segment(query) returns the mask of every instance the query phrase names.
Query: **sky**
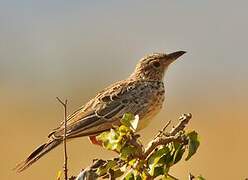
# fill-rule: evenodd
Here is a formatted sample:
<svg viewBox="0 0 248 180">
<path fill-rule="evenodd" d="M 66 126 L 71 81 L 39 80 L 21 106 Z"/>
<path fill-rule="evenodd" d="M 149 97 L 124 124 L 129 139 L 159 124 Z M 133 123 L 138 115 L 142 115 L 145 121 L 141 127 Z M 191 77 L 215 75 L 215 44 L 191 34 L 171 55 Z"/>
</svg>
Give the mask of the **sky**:
<svg viewBox="0 0 248 180">
<path fill-rule="evenodd" d="M 133 1 L 129 0 L 123 1 L 88 1 L 84 0 L 68 1 L 63 0 L 45 1 L 16 0 L 8 1 L 0 0 L 0 108 L 1 118 L 0 135 L 2 142 L 0 150 L 1 167 L 0 179 L 51 179 L 55 179 L 58 171 L 62 169 L 63 159 L 62 147 L 57 148 L 25 172 L 18 174 L 11 169 L 37 146 L 45 141 L 50 130 L 57 127 L 63 117 L 63 110 L 60 104 L 56 101 L 55 97 L 67 98 L 69 102 L 69 111 L 72 112 L 85 103 L 103 88 L 114 82 L 125 78 L 132 73 L 136 64 L 140 58 L 153 52 L 169 53 L 174 51 L 183 50 L 188 52 L 170 67 L 165 77 L 166 99 L 164 108 L 158 116 L 153 120 L 152 124 L 141 132 L 143 143 L 148 142 L 153 136 L 169 119 L 176 123 L 180 114 L 191 112 L 194 116 L 188 128 L 197 130 L 201 138 L 201 145 L 197 154 L 189 161 L 182 161 L 172 169 L 172 174 L 182 179 L 186 179 L 189 172 L 197 175 L 201 174 L 208 179 L 244 179 L 248 177 L 247 169 L 248 155 L 247 126 L 248 88 L 247 51 L 248 13 L 247 8 L 248 2 L 243 0 L 231 1 L 211 1 L 195 0 L 179 1 L 159 0 L 155 1 L 141 0 Z M 112 158 L 114 154 L 90 144 L 87 138 L 82 138 L 71 142 L 68 147 L 69 165 L 69 174 L 76 174 L 84 167 L 90 164 L 93 158 Z"/>
</svg>

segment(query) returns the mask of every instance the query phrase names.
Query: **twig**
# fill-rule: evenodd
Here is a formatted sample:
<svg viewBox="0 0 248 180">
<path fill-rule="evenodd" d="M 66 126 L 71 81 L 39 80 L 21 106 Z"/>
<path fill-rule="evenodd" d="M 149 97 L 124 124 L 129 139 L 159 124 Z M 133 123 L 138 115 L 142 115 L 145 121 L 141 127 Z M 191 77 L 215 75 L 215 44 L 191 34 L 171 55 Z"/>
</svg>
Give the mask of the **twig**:
<svg viewBox="0 0 248 180">
<path fill-rule="evenodd" d="M 196 177 L 190 173 L 189 174 L 188 180 L 189 179 L 190 180 L 192 180 Z"/>
<path fill-rule="evenodd" d="M 156 136 L 153 138 L 155 139 L 162 136 L 160 135 L 163 135 L 165 130 L 166 130 L 166 128 L 170 125 L 171 121 L 168 121 L 166 125 L 161 129 L 163 130 L 160 130 Z"/>
<path fill-rule="evenodd" d="M 149 159 L 150 155 L 158 146 L 163 145 L 170 144 L 168 143 L 175 142 L 184 142 L 184 141 L 179 135 L 178 137 L 174 136 L 169 136 L 171 137 L 167 137 L 156 139 L 152 141 L 151 142 L 145 150 L 144 154 L 143 158 L 144 156 L 144 159 Z"/>
<path fill-rule="evenodd" d="M 172 136 L 175 136 L 178 132 L 183 130 L 186 126 L 191 118 L 192 118 L 192 114 L 190 113 L 188 114 L 184 114 L 179 118 L 180 122 L 171 130 L 169 134 Z"/>
<path fill-rule="evenodd" d="M 150 142 L 145 150 L 144 155 L 144 159 L 148 159 L 150 154 L 154 151 L 154 149 L 158 147 L 160 145 L 165 145 L 171 142 L 175 142 L 175 141 L 179 142 L 186 141 L 180 136 L 176 136 L 176 134 L 184 129 L 188 123 L 192 116 L 191 114 L 183 114 L 179 119 L 180 121 L 170 132 L 167 136 L 163 137 L 155 136 L 155 138 Z M 169 121 L 166 125 L 160 132 L 164 132 L 162 131 L 169 125 Z"/>
<path fill-rule="evenodd" d="M 64 173 L 64 179 L 67 180 L 68 180 L 68 175 L 67 160 L 68 159 L 67 152 L 66 140 L 67 128 L 67 101 L 68 103 L 67 98 L 64 103 L 59 97 L 56 97 L 57 100 L 63 105 L 64 109 L 64 135 L 63 139 L 64 151 L 64 167 L 63 165 Z"/>
</svg>

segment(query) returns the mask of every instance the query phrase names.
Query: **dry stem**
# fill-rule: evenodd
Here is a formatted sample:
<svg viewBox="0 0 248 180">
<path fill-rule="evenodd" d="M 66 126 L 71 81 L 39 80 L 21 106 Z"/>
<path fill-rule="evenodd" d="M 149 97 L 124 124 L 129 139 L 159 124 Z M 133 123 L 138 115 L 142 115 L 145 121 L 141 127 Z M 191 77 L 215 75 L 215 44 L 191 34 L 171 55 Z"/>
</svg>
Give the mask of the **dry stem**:
<svg viewBox="0 0 248 180">
<path fill-rule="evenodd" d="M 68 175 L 67 160 L 68 159 L 67 152 L 66 140 L 67 128 L 67 101 L 68 103 L 67 98 L 64 103 L 59 97 L 56 97 L 57 100 L 61 103 L 64 108 L 64 135 L 63 139 L 64 153 L 64 164 L 63 168 L 64 172 L 64 179 L 67 180 L 68 180 Z"/>
<path fill-rule="evenodd" d="M 147 159 L 149 158 L 149 156 L 158 146 L 163 145 L 170 144 L 168 143 L 177 141 L 181 142 L 184 141 L 180 136 L 176 136 L 177 133 L 181 131 L 185 128 L 189 121 L 192 117 L 192 115 L 190 114 L 184 114 L 179 118 L 180 122 L 165 136 L 163 138 L 161 135 L 168 126 L 170 123 L 170 121 L 166 124 L 164 128 L 157 134 L 153 140 L 148 143 L 148 145 L 145 150 L 144 154 L 144 158 Z"/>
</svg>

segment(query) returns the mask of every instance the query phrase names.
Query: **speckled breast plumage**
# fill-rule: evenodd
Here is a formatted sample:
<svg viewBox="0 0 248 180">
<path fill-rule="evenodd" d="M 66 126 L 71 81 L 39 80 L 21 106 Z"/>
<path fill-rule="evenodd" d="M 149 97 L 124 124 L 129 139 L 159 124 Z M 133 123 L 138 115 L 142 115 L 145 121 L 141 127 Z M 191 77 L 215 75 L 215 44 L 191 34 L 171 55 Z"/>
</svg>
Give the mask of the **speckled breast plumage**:
<svg viewBox="0 0 248 180">
<path fill-rule="evenodd" d="M 138 130 L 140 130 L 144 128 L 152 121 L 154 116 L 158 114 L 162 108 L 164 100 L 165 100 L 165 92 L 164 83 L 160 81 L 146 81 L 148 82 L 144 82 L 144 86 L 148 87 L 147 88 L 143 93 L 141 89 L 141 94 L 145 93 L 144 94 L 144 95 L 139 97 L 145 99 L 146 103 L 141 106 L 143 106 L 143 110 L 138 113 L 140 120 L 138 128 Z"/>
</svg>

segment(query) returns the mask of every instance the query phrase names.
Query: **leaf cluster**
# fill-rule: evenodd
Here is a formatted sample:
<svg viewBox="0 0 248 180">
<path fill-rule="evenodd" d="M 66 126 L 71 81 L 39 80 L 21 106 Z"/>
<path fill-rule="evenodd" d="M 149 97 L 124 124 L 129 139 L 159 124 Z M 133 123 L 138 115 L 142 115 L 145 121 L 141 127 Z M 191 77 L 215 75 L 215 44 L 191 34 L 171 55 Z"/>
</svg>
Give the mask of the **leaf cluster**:
<svg viewBox="0 0 248 180">
<path fill-rule="evenodd" d="M 164 144 L 159 143 L 154 149 L 144 148 L 142 144 L 139 140 L 139 136 L 135 133 L 138 126 L 139 117 L 126 112 L 121 121 L 121 125 L 119 127 L 115 127 L 109 131 L 104 132 L 97 136 L 97 140 L 102 142 L 104 148 L 114 151 L 118 153 L 118 157 L 110 160 L 98 160 L 93 164 L 97 164 L 101 161 L 100 165 L 89 168 L 97 177 L 113 179 L 120 178 L 126 180 L 156 179 L 155 178 L 166 180 L 178 179 L 169 174 L 170 168 L 182 160 L 184 153 L 185 155 L 185 161 L 189 160 L 196 152 L 200 144 L 198 133 L 194 131 L 187 132 L 183 129 L 173 134 L 161 132 L 151 143 L 155 142 L 165 142 Z M 205 179 L 199 176 L 199 178 L 194 179 Z"/>
</svg>

